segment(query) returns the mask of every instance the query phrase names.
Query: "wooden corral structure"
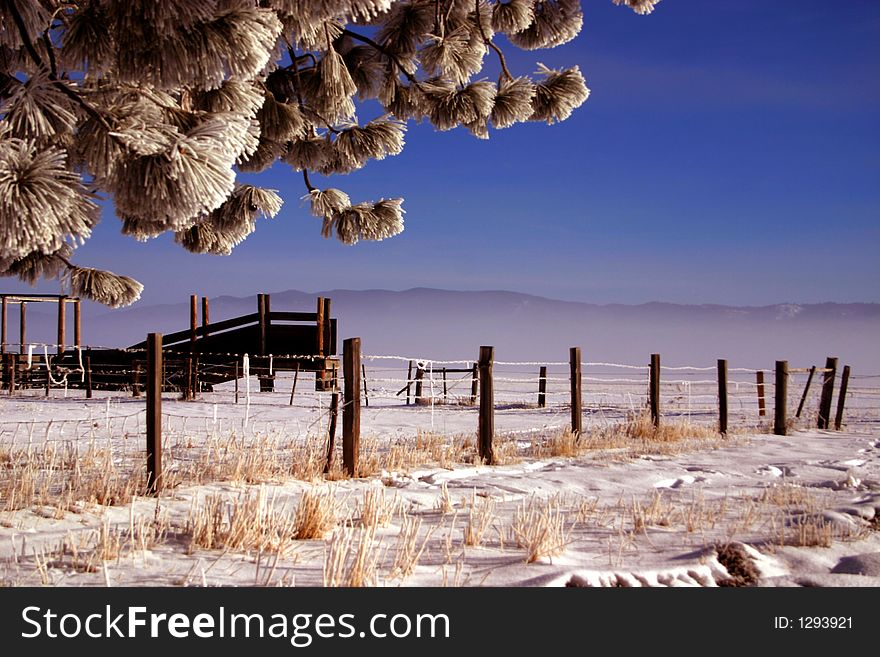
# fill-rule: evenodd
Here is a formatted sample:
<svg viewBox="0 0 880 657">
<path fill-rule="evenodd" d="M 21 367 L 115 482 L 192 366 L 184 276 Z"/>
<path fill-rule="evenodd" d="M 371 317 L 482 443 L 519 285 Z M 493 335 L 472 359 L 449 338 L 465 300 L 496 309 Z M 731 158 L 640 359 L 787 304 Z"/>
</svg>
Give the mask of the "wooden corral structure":
<svg viewBox="0 0 880 657">
<path fill-rule="evenodd" d="M 316 372 L 316 389 L 331 390 L 336 388 L 337 356 L 337 319 L 330 317 L 330 299 L 319 297 L 315 312 L 272 311 L 269 294 L 258 294 L 256 313 L 211 323 L 209 319 L 209 300 L 204 296 L 201 301 L 202 317 L 199 324 L 197 295 L 190 296 L 190 328 L 163 336 L 162 348 L 165 353 L 164 391 L 178 390 L 190 399 L 200 390 L 210 390 L 213 385 L 241 378 L 245 373 L 244 354 L 248 356 L 249 374 L 259 376 L 261 391 L 273 391 L 275 373 L 281 371 Z M 66 302 L 75 301 L 76 328 L 73 349 L 64 349 L 64 312 L 59 310 L 59 349 L 51 364 L 56 373 L 86 370 L 81 377 L 68 377 L 67 386 L 114 390 L 131 389 L 137 394 L 146 368 L 146 340 L 125 349 L 80 348 L 79 300 L 58 296 L 42 295 L 63 307 Z M 3 295 L 3 378 L 8 387 L 10 378 L 20 386 L 34 387 L 46 385 L 45 368 L 32 368 L 26 371 L 16 355 L 6 356 L 6 303 L 26 303 L 36 297 Z M 21 353 L 26 350 L 26 333 L 22 322 Z"/>
<path fill-rule="evenodd" d="M 0 293 L 0 302 L 2 306 L 2 325 L 0 325 L 0 354 L 5 354 L 9 351 L 10 343 L 8 339 L 8 307 L 12 305 L 19 305 L 19 339 L 17 343 L 19 353 L 25 353 L 27 342 L 27 308 L 29 303 L 47 303 L 54 304 L 57 309 L 57 336 L 56 351 L 60 354 L 64 352 L 66 341 L 66 309 L 68 304 L 73 304 L 74 322 L 74 338 L 72 346 L 79 347 L 81 343 L 81 303 L 79 298 L 63 295 L 41 294 L 29 294 L 25 295 Z"/>
</svg>

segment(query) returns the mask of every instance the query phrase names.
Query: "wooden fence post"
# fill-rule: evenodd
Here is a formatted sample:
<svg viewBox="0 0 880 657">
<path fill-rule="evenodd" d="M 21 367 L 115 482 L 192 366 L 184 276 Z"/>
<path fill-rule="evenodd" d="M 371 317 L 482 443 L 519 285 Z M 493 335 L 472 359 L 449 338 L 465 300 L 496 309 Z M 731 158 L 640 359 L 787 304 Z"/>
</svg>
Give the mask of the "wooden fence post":
<svg viewBox="0 0 880 657">
<path fill-rule="evenodd" d="M 8 388 L 10 380 L 10 372 L 11 368 L 9 355 L 4 352 L 0 354 L 0 358 L 2 358 L 2 388 Z"/>
<path fill-rule="evenodd" d="M 239 364 L 237 355 L 234 367 L 234 377 L 235 381 L 234 386 L 234 392 L 235 404 L 239 404 L 239 377 L 240 379 Z"/>
<path fill-rule="evenodd" d="M 826 370 L 823 376 L 823 384 L 820 402 L 820 406 L 817 426 L 820 429 L 830 429 L 831 408 L 832 404 L 834 383 L 838 364 L 838 359 L 834 357 L 827 357 L 825 366 Z"/>
<path fill-rule="evenodd" d="M 77 299 L 74 304 L 74 345 L 77 349 L 81 347 L 81 300 Z"/>
<path fill-rule="evenodd" d="M 190 400 L 194 399 L 194 393 L 193 382 L 194 378 L 193 367 L 193 359 L 191 355 L 186 358 L 186 379 L 183 391 L 183 400 Z"/>
<path fill-rule="evenodd" d="M 758 370 L 756 373 L 756 378 L 758 402 L 759 417 L 765 417 L 766 415 L 765 399 L 764 376 L 763 370 Z"/>
<path fill-rule="evenodd" d="M 415 377 L 415 388 L 414 403 L 417 405 L 422 404 L 423 384 L 424 368 L 420 365 L 417 364 L 417 367 Z"/>
<path fill-rule="evenodd" d="M 571 432 L 578 440 L 582 432 L 582 390 L 581 361 L 581 351 L 580 347 L 570 347 L 570 388 L 571 410 Z"/>
<path fill-rule="evenodd" d="M 202 303 L 202 326 L 204 330 L 203 337 L 207 338 L 209 334 L 208 329 L 210 321 L 209 318 L 209 300 L 207 296 L 203 296 L 201 301 Z"/>
<path fill-rule="evenodd" d="M 472 367 L 471 399 L 471 404 L 476 404 L 478 392 L 478 366 L 476 362 L 475 362 Z"/>
<path fill-rule="evenodd" d="M 806 384 L 796 413 L 796 418 L 800 418 L 804 406 L 806 401 L 812 380 L 816 371 L 816 366 L 812 366 L 810 370 Z"/>
<path fill-rule="evenodd" d="M 846 365 L 843 369 L 841 382 L 839 392 L 837 409 L 835 421 L 835 430 L 840 431 L 842 425 L 846 395 L 848 386 L 848 381 L 850 377 L 850 366 Z"/>
<path fill-rule="evenodd" d="M 269 294 L 258 294 L 257 298 L 258 304 L 259 340 L 259 356 L 264 357 L 269 356 L 271 336 L 271 300 Z M 270 392 L 274 391 L 274 374 L 263 373 L 265 374 L 258 374 L 258 378 L 260 386 L 260 392 Z"/>
<path fill-rule="evenodd" d="M 366 372 L 365 368 L 365 364 L 362 364 L 361 366 L 363 381 L 363 385 L 364 403 L 365 407 L 369 407 L 368 389 Z"/>
<path fill-rule="evenodd" d="M 717 363 L 718 375 L 719 422 L 719 433 L 726 436 L 728 431 L 728 361 L 725 359 L 718 359 Z"/>
<path fill-rule="evenodd" d="M 57 319 L 57 354 L 63 354 L 64 352 L 66 339 L 66 297 L 63 296 L 58 298 Z"/>
<path fill-rule="evenodd" d="M 546 405 L 547 372 L 547 366 L 541 366 L 539 372 L 538 405 L 540 408 L 544 408 Z"/>
<path fill-rule="evenodd" d="M 360 338 L 349 338 L 343 342 L 343 375 L 344 379 L 343 418 L 343 469 L 350 477 L 356 477 L 358 473 L 359 445 L 360 433 L 360 386 L 361 342 Z"/>
<path fill-rule="evenodd" d="M 774 435 L 787 436 L 787 405 L 788 361 L 776 361 L 775 374 L 775 404 Z"/>
<path fill-rule="evenodd" d="M 85 374 L 86 398 L 91 399 L 93 395 L 92 380 L 91 355 L 91 349 L 87 349 L 84 359 Z"/>
<path fill-rule="evenodd" d="M 266 303 L 266 295 L 261 293 L 257 295 L 257 307 L 259 330 L 258 355 L 264 357 L 267 353 L 268 329 L 267 323 L 268 321 Z"/>
<path fill-rule="evenodd" d="M 9 392 L 10 396 L 14 395 L 16 386 L 16 375 L 18 354 L 13 352 L 8 354 L 10 364 L 9 377 Z"/>
<path fill-rule="evenodd" d="M 22 354 L 26 353 L 27 348 L 26 345 L 27 340 L 26 333 L 26 328 L 27 324 L 26 319 L 26 312 L 27 304 L 23 301 L 19 303 L 20 314 L 19 321 L 19 325 L 20 347 L 19 352 Z"/>
<path fill-rule="evenodd" d="M 291 393 L 289 401 L 289 406 L 293 406 L 293 402 L 300 369 L 300 364 L 301 363 L 297 362 L 295 372 Z"/>
<path fill-rule="evenodd" d="M 445 366 L 442 370 L 443 394 L 443 400 L 445 404 L 447 401 L 447 369 Z"/>
<path fill-rule="evenodd" d="M 327 456 L 325 464 L 324 473 L 329 473 L 333 466 L 333 460 L 335 449 L 335 439 L 337 426 L 338 416 L 339 396 L 339 392 L 333 392 L 331 396 L 330 412 L 328 432 L 328 441 Z"/>
<path fill-rule="evenodd" d="M 411 405 L 411 391 L 412 371 L 413 363 L 411 359 L 408 363 L 407 379 L 406 388 L 406 405 Z"/>
<path fill-rule="evenodd" d="M 325 306 L 323 297 L 317 297 L 316 306 L 316 340 L 315 353 L 316 357 L 321 358 L 325 356 L 326 345 L 324 344 L 325 334 L 325 322 L 329 322 L 329 318 L 325 318 L 324 314 Z M 326 386 L 325 382 L 326 376 L 324 368 L 316 368 L 315 378 L 316 384 L 316 390 L 325 390 Z"/>
<path fill-rule="evenodd" d="M 7 350 L 7 332 L 8 306 L 7 299 L 4 295 L 1 302 L 2 304 L 2 310 L 0 310 L 0 355 L 5 355 Z"/>
<path fill-rule="evenodd" d="M 158 493 L 162 487 L 162 479 L 161 402 L 163 371 L 162 333 L 150 333 L 147 337 L 147 359 L 146 412 L 147 490 L 152 493 Z"/>
<path fill-rule="evenodd" d="M 141 369 L 139 364 L 135 364 L 132 375 L 132 397 L 140 397 L 140 391 L 139 387 L 140 383 L 140 369 Z"/>
<path fill-rule="evenodd" d="M 480 403 L 478 421 L 478 455 L 481 460 L 490 465 L 494 462 L 493 444 L 494 426 L 494 398 L 493 375 L 494 347 L 490 346 L 481 346 L 478 363 Z"/>
<path fill-rule="evenodd" d="M 193 371 L 192 394 L 192 398 L 195 400 L 200 390 L 199 379 L 199 358 L 197 354 L 193 359 Z"/>
<path fill-rule="evenodd" d="M 649 391 L 649 401 L 651 417 L 654 427 L 660 427 L 660 354 L 652 354 L 650 362 Z"/>
<path fill-rule="evenodd" d="M 333 351 L 332 338 L 331 305 L 331 298 L 323 298 L 323 305 L 322 312 L 324 320 L 323 327 L 323 337 L 322 341 L 323 347 L 323 352 L 325 356 L 331 356 Z"/>
</svg>

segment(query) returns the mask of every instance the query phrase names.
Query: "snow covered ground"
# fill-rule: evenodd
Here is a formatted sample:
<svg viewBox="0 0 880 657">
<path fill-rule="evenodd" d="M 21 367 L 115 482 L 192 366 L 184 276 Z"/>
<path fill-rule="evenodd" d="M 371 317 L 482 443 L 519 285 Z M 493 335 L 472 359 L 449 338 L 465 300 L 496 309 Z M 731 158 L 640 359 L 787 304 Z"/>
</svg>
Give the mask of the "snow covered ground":
<svg viewBox="0 0 880 657">
<path fill-rule="evenodd" d="M 231 388 L 219 389 L 194 402 L 163 400 L 166 470 L 174 486 L 157 498 L 79 499 L 63 483 L 103 475 L 137 480 L 143 469 L 143 399 L 100 392 L 89 402 L 77 391 L 0 398 L 0 582 L 7 585 L 105 586 L 320 585 L 361 583 L 380 586 L 562 586 L 711 586 L 737 583 L 764 586 L 879 586 L 880 578 L 880 423 L 855 417 L 842 432 L 813 430 L 805 417 L 786 438 L 767 434 L 766 421 L 756 417 L 725 438 L 713 435 L 711 417 L 674 415 L 663 421 L 680 429 L 661 440 L 624 432 L 624 412 L 587 412 L 586 433 L 578 447 L 557 438 L 569 415 L 563 403 L 542 410 L 527 404 L 499 403 L 496 420 L 501 465 L 487 466 L 473 462 L 476 409 L 464 403 L 409 405 L 377 395 L 364 410 L 362 458 L 367 477 L 294 479 L 283 473 L 310 472 L 302 460 L 322 453 L 327 421 L 327 396 L 308 391 L 310 382 L 301 379 L 294 406 L 289 405 L 289 385 L 271 394 L 251 393 L 251 404 L 234 404 Z M 324 524 L 315 538 L 294 538 L 307 502 L 322 509 Z M 31 471 L 21 456 L 31 453 Z"/>
</svg>

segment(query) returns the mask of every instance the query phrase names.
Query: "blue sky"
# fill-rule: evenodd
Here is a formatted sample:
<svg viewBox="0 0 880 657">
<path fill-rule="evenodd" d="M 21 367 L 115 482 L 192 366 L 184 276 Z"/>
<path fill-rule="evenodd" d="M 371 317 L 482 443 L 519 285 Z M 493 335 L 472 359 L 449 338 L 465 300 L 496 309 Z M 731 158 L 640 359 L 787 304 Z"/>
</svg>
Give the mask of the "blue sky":
<svg viewBox="0 0 880 657">
<path fill-rule="evenodd" d="M 404 196 L 407 228 L 402 235 L 383 242 L 346 246 L 320 237 L 320 221 L 310 216 L 299 200 L 304 192 L 300 176 L 282 164 L 247 181 L 278 190 L 287 202 L 277 218 L 259 223 L 257 231 L 229 257 L 191 255 L 165 237 L 142 244 L 122 236 L 110 208 L 92 239 L 78 250 L 75 261 L 135 276 L 145 284 L 144 303 L 183 301 L 189 293 L 246 295 L 260 291 L 430 287 L 457 289 L 510 289 L 559 298 L 601 303 L 657 301 L 759 305 L 781 302 L 880 301 L 880 4 L 873 0 L 729 0 L 664 0 L 653 14 L 643 18 L 606 0 L 585 0 L 585 29 L 574 42 L 553 50 L 524 53 L 507 48 L 514 74 L 534 72 L 537 60 L 553 67 L 580 65 L 593 95 L 569 120 L 558 125 L 520 124 L 480 142 L 462 130 L 438 133 L 431 126 L 410 124 L 404 153 L 321 185 L 341 187 L 356 201 Z M 30 289 L 6 278 L 3 289 Z M 39 285 L 41 291 L 58 291 L 57 283 Z"/>
</svg>

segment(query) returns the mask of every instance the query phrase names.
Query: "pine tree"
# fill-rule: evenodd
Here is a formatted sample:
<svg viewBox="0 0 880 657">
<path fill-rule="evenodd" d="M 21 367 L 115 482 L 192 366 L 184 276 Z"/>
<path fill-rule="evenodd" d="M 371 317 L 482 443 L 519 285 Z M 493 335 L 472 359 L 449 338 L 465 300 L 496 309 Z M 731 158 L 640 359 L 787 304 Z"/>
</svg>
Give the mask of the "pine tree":
<svg viewBox="0 0 880 657">
<path fill-rule="evenodd" d="M 115 307 L 137 300 L 143 286 L 129 277 L 72 264 L 73 250 L 89 237 L 99 217 L 99 199 L 111 198 L 124 233 L 142 241 L 171 230 L 181 247 L 196 253 L 227 254 L 253 231 L 258 218 L 276 216 L 283 202 L 275 191 L 236 182 L 237 171 L 259 172 L 281 159 L 302 176 L 311 213 L 322 220 L 322 232 L 347 244 L 390 237 L 404 230 L 402 198 L 355 203 L 342 190 L 315 188 L 309 174 L 345 174 L 402 151 L 407 121 L 428 121 L 439 131 L 462 127 L 480 138 L 523 121 L 561 122 L 590 95 L 578 66 L 556 71 L 539 64 L 534 76 L 513 74 L 501 46 L 532 50 L 554 47 L 572 40 L 582 29 L 583 15 L 579 0 L 0 0 L 0 273 L 33 283 L 41 278 L 60 278 L 74 294 Z M 502 72 L 496 82 L 477 78 L 491 52 Z M 660 0 L 612 0 L 645 15 Z M 361 125 L 356 112 L 376 102 L 384 115 Z"/>
</svg>

